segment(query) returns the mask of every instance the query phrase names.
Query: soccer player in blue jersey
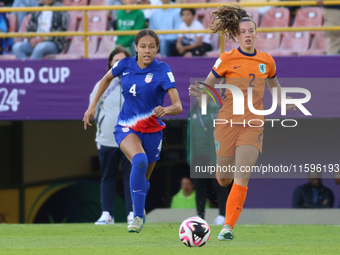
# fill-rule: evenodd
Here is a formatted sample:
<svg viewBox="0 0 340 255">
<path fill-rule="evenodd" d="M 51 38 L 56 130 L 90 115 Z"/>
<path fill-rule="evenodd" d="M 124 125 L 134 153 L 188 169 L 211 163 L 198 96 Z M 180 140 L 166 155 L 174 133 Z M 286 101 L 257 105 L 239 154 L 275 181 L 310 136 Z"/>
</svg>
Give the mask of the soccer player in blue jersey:
<svg viewBox="0 0 340 255">
<path fill-rule="evenodd" d="M 114 133 L 116 141 L 120 148 L 131 162 L 132 166 L 130 178 L 130 189 L 134 211 L 134 220 L 128 227 L 128 232 L 135 232 L 139 233 L 143 227 L 143 215 L 145 204 L 145 199 L 150 186 L 149 179 L 157 160 L 159 160 L 162 143 L 164 124 L 160 119 L 166 115 L 179 115 L 182 111 L 182 106 L 176 86 L 175 79 L 169 66 L 165 63 L 157 61 L 155 57 L 159 47 L 159 39 L 156 33 L 149 29 L 143 29 L 135 36 L 135 49 L 137 56 L 132 58 L 128 57 L 121 60 L 115 63 L 112 68 L 102 79 L 96 94 L 83 119 L 85 130 L 90 124 L 89 120 L 93 118 L 95 114 L 95 107 L 99 99 L 107 88 L 114 77 L 121 76 L 122 90 L 125 101 L 119 115 L 118 120 Z M 166 91 L 169 94 L 172 104 L 166 107 L 162 107 Z"/>
</svg>

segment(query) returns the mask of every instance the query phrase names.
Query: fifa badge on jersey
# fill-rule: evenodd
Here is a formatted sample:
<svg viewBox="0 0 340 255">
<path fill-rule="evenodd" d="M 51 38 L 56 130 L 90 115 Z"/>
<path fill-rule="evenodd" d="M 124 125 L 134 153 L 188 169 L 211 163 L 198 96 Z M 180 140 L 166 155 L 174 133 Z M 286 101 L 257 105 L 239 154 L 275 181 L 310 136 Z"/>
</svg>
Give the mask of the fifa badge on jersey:
<svg viewBox="0 0 340 255">
<path fill-rule="evenodd" d="M 266 71 L 266 65 L 262 63 L 260 64 L 259 65 L 259 70 L 263 75 Z"/>
<path fill-rule="evenodd" d="M 123 127 L 122 130 L 124 133 L 129 132 L 129 127 Z"/>
<path fill-rule="evenodd" d="M 220 144 L 217 140 L 215 143 L 216 151 L 219 151 L 220 147 Z"/>
<path fill-rule="evenodd" d="M 148 83 L 150 83 L 152 81 L 153 75 L 152 73 L 148 73 L 145 78 L 145 82 Z"/>
</svg>

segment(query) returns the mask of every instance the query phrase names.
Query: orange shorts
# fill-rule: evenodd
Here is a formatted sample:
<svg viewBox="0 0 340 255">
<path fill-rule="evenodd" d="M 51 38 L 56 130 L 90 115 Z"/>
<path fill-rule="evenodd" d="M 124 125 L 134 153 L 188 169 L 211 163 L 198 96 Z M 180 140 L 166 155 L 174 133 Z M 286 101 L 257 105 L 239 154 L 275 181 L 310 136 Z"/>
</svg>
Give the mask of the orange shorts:
<svg viewBox="0 0 340 255">
<path fill-rule="evenodd" d="M 215 138 L 215 142 L 216 154 L 220 156 L 226 157 L 230 157 L 235 155 L 236 147 L 242 145 L 251 145 L 255 147 L 262 153 L 263 136 L 263 132 L 264 128 L 262 127 L 252 127 L 248 126 L 244 127 L 243 125 L 233 125 L 231 128 L 229 124 L 217 124 L 215 127 L 215 132 L 214 134 Z"/>
</svg>

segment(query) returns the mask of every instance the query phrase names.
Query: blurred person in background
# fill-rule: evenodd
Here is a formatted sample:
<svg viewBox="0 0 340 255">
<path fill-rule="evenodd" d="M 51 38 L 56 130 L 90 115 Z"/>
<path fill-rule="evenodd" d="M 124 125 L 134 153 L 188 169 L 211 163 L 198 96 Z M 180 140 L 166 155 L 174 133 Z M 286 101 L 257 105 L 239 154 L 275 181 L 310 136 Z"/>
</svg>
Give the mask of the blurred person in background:
<svg viewBox="0 0 340 255">
<path fill-rule="evenodd" d="M 162 4 L 161 0 L 137 0 L 137 4 L 141 4 L 144 5 L 148 4 L 153 5 L 162 5 Z M 151 16 L 151 14 L 157 9 L 145 9 L 141 10 L 143 11 L 146 21 L 146 27 L 150 26 L 149 25 L 149 20 Z"/>
<path fill-rule="evenodd" d="M 180 25 L 182 22 L 180 15 L 181 9 L 177 8 L 173 8 L 171 9 L 156 9 L 151 15 L 149 22 L 149 28 L 153 30 L 170 30 L 179 29 Z M 178 34 L 159 34 L 160 44 L 160 52 L 162 57 L 170 56 L 170 48 L 172 44 L 176 45 Z M 172 4 L 171 0 L 162 0 L 162 4 Z"/>
<path fill-rule="evenodd" d="M 123 31 L 124 30 L 139 30 L 144 29 L 146 24 L 144 14 L 141 10 L 119 10 L 117 13 L 117 17 L 116 24 L 117 30 Z M 134 46 L 133 47 L 135 36 L 133 35 L 125 35 L 127 36 L 117 35 L 116 45 L 120 45 L 122 46 L 133 56 L 135 55 Z M 122 4 L 125 5 L 132 5 L 136 4 L 136 0 L 122 0 Z"/>
<path fill-rule="evenodd" d="M 102 215 L 95 224 L 97 225 L 110 224 L 114 224 L 114 219 L 113 215 L 114 209 L 114 204 L 116 192 L 116 179 L 120 163 L 121 165 L 124 183 L 124 193 L 126 206 L 127 218 L 129 224 L 133 219 L 133 214 L 129 183 L 131 168 L 131 164 L 120 149 L 113 134 L 115 126 L 117 123 L 118 115 L 121 110 L 124 99 L 122 94 L 121 77 L 115 77 L 111 82 L 109 86 L 101 97 L 96 106 L 96 113 L 95 120 L 97 128 L 96 137 L 95 141 L 96 141 L 100 163 L 101 175 L 101 197 Z M 130 57 L 129 53 L 122 47 L 116 47 L 109 56 L 107 69 L 110 70 L 113 64 L 126 57 Z M 91 103 L 98 89 L 100 82 L 97 82 L 90 96 L 90 103 Z"/>
<path fill-rule="evenodd" d="M 317 4 L 323 7 L 324 26 L 340 26 L 340 5 L 323 5 L 324 0 L 316 0 Z M 327 39 L 327 54 L 329 55 L 333 55 L 340 54 L 340 31 L 326 31 Z"/>
<path fill-rule="evenodd" d="M 17 59 L 42 59 L 45 55 L 52 54 L 57 54 L 63 51 L 66 41 L 66 37 L 28 37 L 24 41 L 15 43 L 13 47 L 13 52 Z M 33 12 L 27 28 L 27 32 L 39 32 L 43 33 L 67 31 L 68 26 L 69 22 L 69 15 L 67 11 L 55 11 L 45 10 L 41 12 Z M 61 6 L 61 4 L 55 0 L 40 0 L 44 3 L 42 5 L 46 7 L 55 6 Z"/>
<path fill-rule="evenodd" d="M 14 0 L 0 0 L 0 7 L 6 7 L 4 6 L 8 7 L 11 7 L 13 4 Z"/>
<path fill-rule="evenodd" d="M 44 1 L 32 0 L 14 0 L 12 7 L 37 7 L 41 1 L 42 2 Z M 28 13 L 26 12 L 14 12 L 15 15 L 16 13 L 17 19 L 17 31 L 19 31 L 22 21 Z"/>
<path fill-rule="evenodd" d="M 117 19 L 117 14 L 118 10 L 106 10 L 107 14 L 107 16 L 111 16 L 111 20 L 114 21 Z M 122 1 L 120 0 L 106 0 L 106 4 L 107 6 L 118 5 L 122 5 Z M 116 30 L 115 23 L 114 25 L 112 21 L 113 28 Z"/>
<path fill-rule="evenodd" d="M 13 38 L 0 38 L 0 55 L 5 54 L 7 54 L 11 53 L 13 44 Z M 11 31 L 10 30 L 9 21 L 6 15 L 6 13 L 0 13 L 0 33 L 4 33 L 13 32 Z"/>
<path fill-rule="evenodd" d="M 292 203 L 293 208 L 332 208 L 334 203 L 334 196 L 332 190 L 326 187 L 322 184 L 321 173 L 314 172 L 308 174 L 308 178 L 309 182 L 298 187 L 294 190 L 293 197 L 293 205 Z"/>
<path fill-rule="evenodd" d="M 214 129 L 212 123 L 217 117 L 218 106 L 213 102 L 207 98 L 207 115 L 201 115 L 201 97 L 197 97 L 197 102 L 193 104 L 189 111 L 188 117 L 187 134 L 187 161 L 189 165 L 193 164 L 201 166 L 216 166 L 216 158 L 214 136 L 213 137 Z M 225 221 L 225 206 L 232 184 L 227 187 L 221 187 L 215 178 L 208 179 L 206 178 L 195 178 L 193 180 L 195 185 L 196 197 L 197 215 L 203 219 L 205 216 L 205 205 L 207 197 L 213 193 L 215 193 L 217 197 L 217 203 L 219 210 L 219 214 L 214 222 L 217 225 L 223 225 Z"/>
<path fill-rule="evenodd" d="M 195 20 L 195 16 L 196 12 L 195 9 L 182 9 L 180 13 L 181 17 L 183 21 L 180 26 L 179 30 L 183 30 L 183 33 L 179 34 L 177 40 L 176 45 L 171 45 L 171 56 L 183 56 L 187 52 L 192 52 L 192 56 L 204 56 L 205 52 L 212 50 L 210 39 L 210 34 L 204 34 L 200 33 L 196 34 L 185 34 L 185 30 L 203 30 L 204 28 L 202 24 L 199 21 Z"/>
<path fill-rule="evenodd" d="M 196 199 L 195 201 L 196 196 L 193 183 L 191 179 L 187 177 L 183 177 L 181 180 L 180 184 L 180 188 L 179 192 L 172 197 L 171 206 L 169 206 L 173 209 L 189 209 L 196 208 Z"/>
</svg>

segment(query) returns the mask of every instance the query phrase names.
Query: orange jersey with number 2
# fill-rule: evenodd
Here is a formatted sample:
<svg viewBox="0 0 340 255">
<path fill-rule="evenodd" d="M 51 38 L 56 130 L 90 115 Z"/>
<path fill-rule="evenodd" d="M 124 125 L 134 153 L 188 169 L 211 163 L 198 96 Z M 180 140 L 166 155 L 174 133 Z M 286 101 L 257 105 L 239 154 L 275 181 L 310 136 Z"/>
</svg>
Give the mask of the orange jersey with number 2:
<svg viewBox="0 0 340 255">
<path fill-rule="evenodd" d="M 276 75 L 276 68 L 274 60 L 269 54 L 257 51 L 256 49 L 253 54 L 245 53 L 240 48 L 236 48 L 228 52 L 223 53 L 217 60 L 212 69 L 212 72 L 216 78 L 224 78 L 222 83 L 236 86 L 243 91 L 244 99 L 244 115 L 233 115 L 233 97 L 231 91 L 228 89 L 221 89 L 221 98 L 223 102 L 222 107 L 219 112 L 219 119 L 231 119 L 234 121 L 240 121 L 252 119 L 260 119 L 264 120 L 263 116 L 254 115 L 248 108 L 248 88 L 252 87 L 253 99 L 253 107 L 258 110 L 263 110 L 262 100 L 265 87 L 265 78 L 274 78 Z"/>
</svg>

